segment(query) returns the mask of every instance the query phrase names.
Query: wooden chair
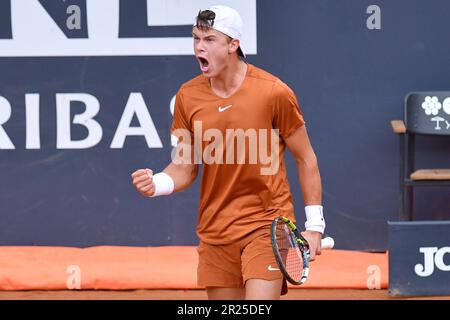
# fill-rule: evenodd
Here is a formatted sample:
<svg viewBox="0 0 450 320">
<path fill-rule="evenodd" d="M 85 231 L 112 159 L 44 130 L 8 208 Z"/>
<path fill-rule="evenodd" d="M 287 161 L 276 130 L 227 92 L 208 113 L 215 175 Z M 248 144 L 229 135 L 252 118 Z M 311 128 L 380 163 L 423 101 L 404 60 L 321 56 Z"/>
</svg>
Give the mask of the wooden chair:
<svg viewBox="0 0 450 320">
<path fill-rule="evenodd" d="M 393 131 L 399 135 L 400 139 L 400 220 L 413 220 L 413 208 L 414 192 L 412 188 L 422 186 L 450 186 L 450 169 L 433 169 L 429 168 L 416 170 L 415 165 L 415 143 L 416 137 L 421 135 L 450 136 L 450 91 L 446 92 L 414 92 L 407 95 L 405 99 L 405 122 L 402 120 L 392 120 L 391 124 Z"/>
</svg>

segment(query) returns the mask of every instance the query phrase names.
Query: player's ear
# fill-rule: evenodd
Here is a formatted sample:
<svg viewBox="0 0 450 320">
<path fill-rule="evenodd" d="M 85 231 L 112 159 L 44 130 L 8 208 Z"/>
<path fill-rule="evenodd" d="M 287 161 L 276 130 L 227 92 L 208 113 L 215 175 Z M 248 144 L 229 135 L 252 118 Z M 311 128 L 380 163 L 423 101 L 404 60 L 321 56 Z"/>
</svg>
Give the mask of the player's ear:
<svg viewBox="0 0 450 320">
<path fill-rule="evenodd" d="M 236 52 L 238 49 L 240 45 L 240 41 L 237 39 L 232 39 L 229 44 L 229 52 L 230 54 Z"/>
</svg>

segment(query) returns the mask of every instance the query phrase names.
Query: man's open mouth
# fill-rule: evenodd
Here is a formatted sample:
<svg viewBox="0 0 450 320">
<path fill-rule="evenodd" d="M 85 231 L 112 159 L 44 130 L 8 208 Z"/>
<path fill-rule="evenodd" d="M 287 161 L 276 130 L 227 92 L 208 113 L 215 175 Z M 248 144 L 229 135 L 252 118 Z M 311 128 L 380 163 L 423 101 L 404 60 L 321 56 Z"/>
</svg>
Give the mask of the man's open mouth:
<svg viewBox="0 0 450 320">
<path fill-rule="evenodd" d="M 197 58 L 199 62 L 201 71 L 203 72 L 207 72 L 208 70 L 209 65 L 209 61 L 206 58 L 202 57 L 197 57 Z"/>
</svg>

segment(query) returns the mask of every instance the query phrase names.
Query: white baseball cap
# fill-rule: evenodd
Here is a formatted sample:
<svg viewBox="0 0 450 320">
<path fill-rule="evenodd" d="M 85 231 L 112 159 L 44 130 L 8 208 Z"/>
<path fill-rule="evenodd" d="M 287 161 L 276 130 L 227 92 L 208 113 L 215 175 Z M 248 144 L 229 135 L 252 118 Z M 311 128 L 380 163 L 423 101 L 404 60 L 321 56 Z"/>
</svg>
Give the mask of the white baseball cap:
<svg viewBox="0 0 450 320">
<path fill-rule="evenodd" d="M 211 27 L 212 28 L 225 34 L 233 39 L 237 39 L 241 42 L 243 31 L 243 22 L 238 12 L 234 9 L 230 7 L 222 5 L 216 5 L 200 11 L 208 10 L 215 13 L 215 17 L 212 22 Z M 240 45 L 238 49 L 238 54 L 243 57 L 246 57 Z M 194 26 L 197 24 L 195 22 Z"/>
</svg>

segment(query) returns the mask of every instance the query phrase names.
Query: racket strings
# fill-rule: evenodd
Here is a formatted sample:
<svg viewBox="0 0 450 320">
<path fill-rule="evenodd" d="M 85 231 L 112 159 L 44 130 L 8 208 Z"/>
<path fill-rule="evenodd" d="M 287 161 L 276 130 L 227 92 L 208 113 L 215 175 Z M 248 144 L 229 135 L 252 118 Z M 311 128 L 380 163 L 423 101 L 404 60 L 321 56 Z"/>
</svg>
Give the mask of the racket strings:
<svg viewBox="0 0 450 320">
<path fill-rule="evenodd" d="M 279 223 L 276 227 L 276 237 L 280 255 L 282 261 L 286 271 L 294 281 L 299 282 L 302 280 L 304 273 L 304 264 L 303 255 L 301 250 L 297 242 L 294 234 L 290 228 L 284 223 Z"/>
</svg>

